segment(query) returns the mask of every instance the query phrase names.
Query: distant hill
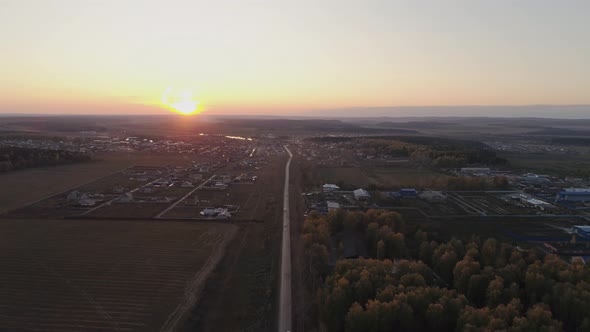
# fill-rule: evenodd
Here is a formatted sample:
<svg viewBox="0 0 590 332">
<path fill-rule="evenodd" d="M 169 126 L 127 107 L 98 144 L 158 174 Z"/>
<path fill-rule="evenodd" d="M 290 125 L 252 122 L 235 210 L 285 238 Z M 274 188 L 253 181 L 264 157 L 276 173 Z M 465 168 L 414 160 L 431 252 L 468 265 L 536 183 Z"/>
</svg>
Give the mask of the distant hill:
<svg viewBox="0 0 590 332">
<path fill-rule="evenodd" d="M 409 129 L 393 128 L 370 128 L 355 124 L 344 122 L 340 120 L 307 119 L 303 120 L 278 119 L 227 119 L 222 121 L 222 125 L 229 126 L 236 126 L 264 130 L 278 130 L 301 131 L 321 131 L 326 132 L 369 133 L 404 134 L 415 134 L 419 131 Z"/>
<path fill-rule="evenodd" d="M 550 136 L 590 136 L 590 130 L 582 130 L 562 128 L 548 127 L 549 128 L 544 128 L 540 130 L 528 133 L 529 135 Z"/>
<path fill-rule="evenodd" d="M 405 128 L 428 129 L 432 129 L 437 128 L 443 126 L 449 126 L 456 125 L 456 123 L 445 122 L 427 121 L 420 121 L 398 122 L 387 121 L 381 122 L 376 124 L 376 127 L 395 128 Z"/>
</svg>

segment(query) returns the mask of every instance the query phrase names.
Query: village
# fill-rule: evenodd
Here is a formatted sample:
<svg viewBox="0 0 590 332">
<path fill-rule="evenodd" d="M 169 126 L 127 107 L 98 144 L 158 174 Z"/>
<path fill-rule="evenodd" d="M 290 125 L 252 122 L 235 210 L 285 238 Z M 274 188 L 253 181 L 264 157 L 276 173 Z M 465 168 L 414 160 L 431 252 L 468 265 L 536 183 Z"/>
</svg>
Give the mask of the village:
<svg viewBox="0 0 590 332">
<path fill-rule="evenodd" d="M 108 218 L 131 219 L 150 219 L 223 220 L 257 220 L 256 209 L 259 200 L 263 200 L 263 189 L 258 183 L 259 177 L 264 177 L 270 167 L 275 167 L 285 154 L 284 147 L 269 140 L 259 140 L 236 137 L 215 136 L 205 141 L 218 143 L 197 152 L 191 152 L 190 157 L 180 159 L 176 164 L 165 164 L 158 166 L 136 165 L 17 210 L 10 212 L 9 217 L 43 216 L 49 218 L 80 218 L 101 219 Z M 179 143 L 172 146 L 185 146 Z"/>
</svg>

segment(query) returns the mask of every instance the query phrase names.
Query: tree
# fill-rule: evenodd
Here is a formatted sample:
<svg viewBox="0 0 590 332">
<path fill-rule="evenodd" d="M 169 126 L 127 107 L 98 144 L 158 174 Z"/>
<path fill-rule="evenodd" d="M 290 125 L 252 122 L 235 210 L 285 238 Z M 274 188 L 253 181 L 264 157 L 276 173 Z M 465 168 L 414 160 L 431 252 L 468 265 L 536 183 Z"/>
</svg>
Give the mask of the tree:
<svg viewBox="0 0 590 332">
<path fill-rule="evenodd" d="M 454 285 L 457 290 L 462 293 L 467 293 L 469 286 L 469 282 L 471 277 L 476 274 L 479 274 L 480 270 L 480 263 L 474 260 L 469 256 L 465 256 L 465 258 L 461 261 L 456 264 L 454 270 L 453 268 Z"/>
<path fill-rule="evenodd" d="M 432 266 L 432 258 L 434 250 L 430 242 L 422 242 L 419 247 L 418 256 L 419 259 L 423 262 L 429 266 Z"/>
<path fill-rule="evenodd" d="M 380 259 L 384 259 L 385 257 L 385 244 L 382 239 L 377 242 L 377 258 Z"/>
<path fill-rule="evenodd" d="M 481 261 L 484 266 L 493 266 L 497 258 L 497 241 L 492 238 L 488 238 L 484 243 L 482 247 L 481 254 Z"/>
<path fill-rule="evenodd" d="M 346 324 L 345 322 L 346 331 L 351 332 L 357 332 L 372 331 L 376 330 L 375 321 L 374 319 L 370 319 L 370 315 L 364 311 L 362 306 L 356 301 L 350 308 L 346 316 Z"/>
<path fill-rule="evenodd" d="M 496 276 L 495 279 L 490 282 L 486 290 L 486 295 L 487 305 L 491 308 L 495 307 L 502 302 L 503 293 L 504 285 L 504 281 L 502 277 Z"/>
<path fill-rule="evenodd" d="M 553 319 L 552 316 L 551 311 L 542 304 L 537 304 L 527 311 L 526 318 L 514 318 L 513 330 L 520 331 L 539 331 L 554 332 L 562 331 L 563 328 L 561 323 L 558 321 Z"/>
</svg>

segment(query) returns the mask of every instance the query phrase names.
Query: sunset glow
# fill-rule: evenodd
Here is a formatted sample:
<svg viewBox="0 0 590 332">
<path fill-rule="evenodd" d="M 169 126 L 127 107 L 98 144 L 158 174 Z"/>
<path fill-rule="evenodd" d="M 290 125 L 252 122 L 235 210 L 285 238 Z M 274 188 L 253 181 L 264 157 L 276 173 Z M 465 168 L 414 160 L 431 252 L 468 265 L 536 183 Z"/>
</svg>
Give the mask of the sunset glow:
<svg viewBox="0 0 590 332">
<path fill-rule="evenodd" d="M 172 88 L 167 88 L 164 92 L 162 96 L 162 104 L 171 110 L 184 115 L 191 115 L 200 113 L 202 109 L 199 101 L 195 100 L 194 99 L 193 95 L 190 91 L 184 90 L 177 91 Z"/>
<path fill-rule="evenodd" d="M 459 1 L 455 6 L 443 1 L 416 2 L 391 0 L 343 1 L 332 0 L 270 1 L 196 0 L 146 1 L 6 0 L 0 11 L 0 43 L 3 47 L 0 63 L 0 113 L 95 114 L 162 114 L 171 110 L 183 114 L 252 114 L 318 116 L 318 111 L 344 110 L 342 114 L 361 115 L 347 109 L 405 106 L 518 105 L 589 105 L 590 68 L 588 64 L 590 27 L 587 22 L 590 2 L 550 2 L 523 0 L 517 6 L 505 1 Z M 161 103 L 162 95 L 167 86 L 187 89 L 193 96 Z M 469 115 L 459 110 L 455 115 Z"/>
</svg>

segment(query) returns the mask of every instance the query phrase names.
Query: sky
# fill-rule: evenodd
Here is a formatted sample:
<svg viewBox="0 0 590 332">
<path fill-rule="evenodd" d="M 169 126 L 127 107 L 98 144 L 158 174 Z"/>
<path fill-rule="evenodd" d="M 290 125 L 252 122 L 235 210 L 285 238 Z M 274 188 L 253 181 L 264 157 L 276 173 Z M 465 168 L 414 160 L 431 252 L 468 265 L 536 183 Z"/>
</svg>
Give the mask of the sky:
<svg viewBox="0 0 590 332">
<path fill-rule="evenodd" d="M 392 117 L 400 107 L 441 106 L 433 115 L 494 115 L 466 107 L 454 109 L 450 106 L 481 105 L 590 105 L 590 24 L 588 20 L 590 1 L 500 0 L 488 1 L 466 0 L 431 1 L 361 0 L 215 0 L 167 1 L 133 0 L 0 0 L 0 113 L 87 114 L 153 114 L 166 112 L 161 96 L 167 91 L 190 92 L 200 111 L 211 114 L 253 114 L 298 115 L 329 114 L 334 109 L 338 114 L 368 116 L 375 108 Z M 565 108 L 553 117 L 590 117 L 590 107 L 571 113 Z M 516 116 L 546 116 L 534 108 L 520 107 L 514 110 Z"/>
</svg>

